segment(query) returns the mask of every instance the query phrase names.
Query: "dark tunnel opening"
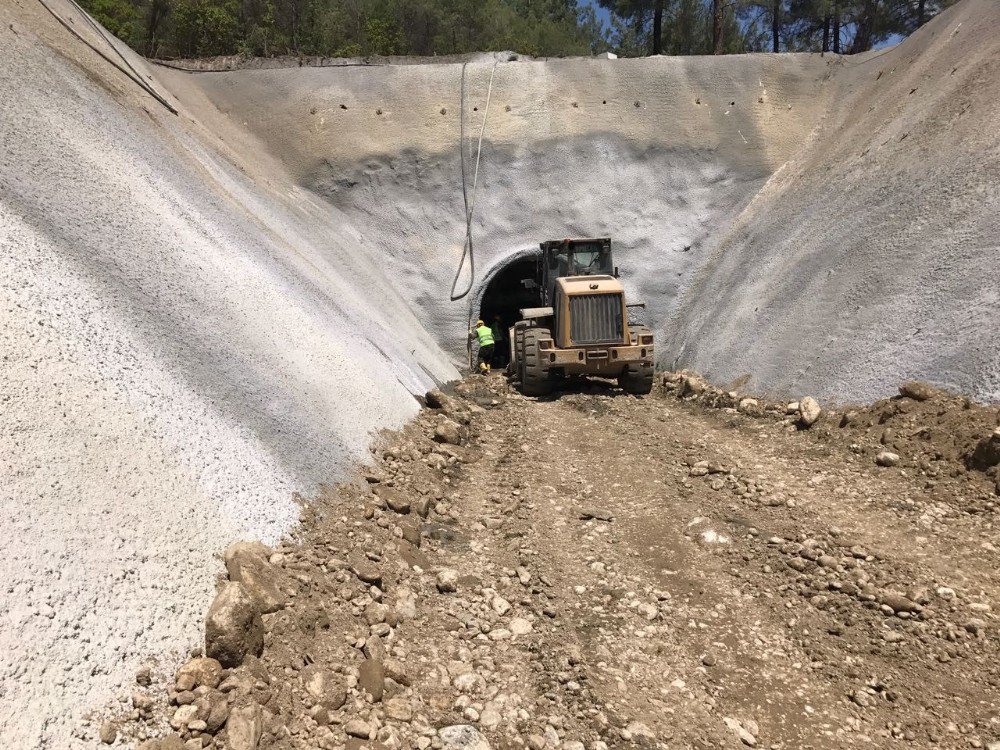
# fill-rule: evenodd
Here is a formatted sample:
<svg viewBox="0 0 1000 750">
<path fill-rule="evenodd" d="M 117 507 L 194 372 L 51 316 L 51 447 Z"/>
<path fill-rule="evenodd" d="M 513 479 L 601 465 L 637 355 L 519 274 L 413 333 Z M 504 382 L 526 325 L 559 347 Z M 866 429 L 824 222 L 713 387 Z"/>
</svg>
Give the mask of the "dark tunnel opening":
<svg viewBox="0 0 1000 750">
<path fill-rule="evenodd" d="M 538 288 L 528 289 L 521 283 L 525 279 L 537 280 L 537 255 L 530 255 L 512 261 L 495 274 L 488 284 L 480 300 L 479 317 L 496 332 L 498 328 L 502 339 L 495 348 L 493 366 L 505 366 L 509 358 L 508 330 L 520 317 L 521 308 L 536 307 L 541 305 Z"/>
</svg>

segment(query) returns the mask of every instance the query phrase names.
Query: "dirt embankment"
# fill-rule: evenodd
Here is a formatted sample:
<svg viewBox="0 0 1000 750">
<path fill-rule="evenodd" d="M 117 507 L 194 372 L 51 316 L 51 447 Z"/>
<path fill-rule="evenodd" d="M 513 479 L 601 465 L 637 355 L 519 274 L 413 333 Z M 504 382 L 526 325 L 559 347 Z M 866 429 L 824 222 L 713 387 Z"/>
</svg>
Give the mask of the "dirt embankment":
<svg viewBox="0 0 1000 750">
<path fill-rule="evenodd" d="M 997 562 L 993 475 L 968 466 L 987 459 L 998 412 L 913 385 L 906 396 L 836 413 L 802 399 L 795 408 L 731 395 L 687 373 L 667 377 L 650 398 L 630 398 L 602 384 L 549 401 L 526 400 L 497 377 L 463 382 L 452 396 L 433 394 L 431 405 L 401 432 L 386 434 L 373 466 L 358 481 L 326 490 L 311 508 L 297 538 L 271 551 L 252 544 L 232 546 L 198 657 L 175 673 L 168 664 L 141 672 L 136 690 L 102 728 L 106 739 L 133 740 L 173 732 L 143 748 L 486 748 L 731 747 L 820 748 L 916 746 L 983 747 L 998 741 Z"/>
</svg>

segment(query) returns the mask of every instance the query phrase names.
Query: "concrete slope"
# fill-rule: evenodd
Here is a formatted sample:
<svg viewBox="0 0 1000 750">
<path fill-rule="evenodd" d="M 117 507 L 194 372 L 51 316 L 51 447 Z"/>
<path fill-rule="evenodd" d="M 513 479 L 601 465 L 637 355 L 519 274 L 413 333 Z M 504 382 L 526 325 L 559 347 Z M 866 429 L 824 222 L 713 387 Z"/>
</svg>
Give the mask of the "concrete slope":
<svg viewBox="0 0 1000 750">
<path fill-rule="evenodd" d="M 898 47 L 861 62 L 846 57 L 836 77 L 838 93 L 821 128 L 807 146 L 769 181 L 727 234 L 674 318 L 676 325 L 668 348 L 684 364 L 697 367 L 721 382 L 749 375 L 748 387 L 779 394 L 811 393 L 836 402 L 891 394 L 898 383 L 910 378 L 924 379 L 990 402 L 1000 401 L 1000 199 L 1000 4 L 986 0 L 965 0 L 933 21 Z"/>
<path fill-rule="evenodd" d="M 484 132 L 474 223 L 477 273 L 471 296 L 458 303 L 449 302 L 449 286 L 460 259 L 465 228 L 460 157 L 462 64 L 246 70 L 192 75 L 167 70 L 160 75 L 181 100 L 207 114 L 213 106 L 219 111 L 213 130 L 247 129 L 309 189 L 346 214 L 382 252 L 382 260 L 421 319 L 458 361 L 465 358 L 465 328 L 479 311 L 479 297 L 496 269 L 550 237 L 608 235 L 616 239 L 617 259 L 633 295 L 648 302 L 651 318 L 662 323 L 671 316 L 691 277 L 711 253 L 724 229 L 772 174 L 800 149 L 827 109 L 830 61 L 813 55 L 758 55 L 722 58 L 656 58 L 632 60 L 554 60 L 470 63 L 465 68 L 465 137 L 467 185 L 471 197 L 479 133 Z"/>
<path fill-rule="evenodd" d="M 194 112 L 172 115 L 121 73 L 76 40 L 37 4 L 24 2 L 0 5 L 0 352 L 0 527 L 4 541 L 0 564 L 0 734 L 5 746 L 66 748 L 83 713 L 108 702 L 117 686 L 127 686 L 139 660 L 198 644 L 202 619 L 214 586 L 214 554 L 241 536 L 276 541 L 299 518 L 293 492 L 312 493 L 320 482 L 338 479 L 365 451 L 374 431 L 403 422 L 418 408 L 413 395 L 457 374 L 388 281 L 374 251 L 344 217 L 286 178 L 280 165 L 242 158 L 202 129 Z M 66 3 L 51 2 L 99 47 L 101 42 Z"/>
</svg>

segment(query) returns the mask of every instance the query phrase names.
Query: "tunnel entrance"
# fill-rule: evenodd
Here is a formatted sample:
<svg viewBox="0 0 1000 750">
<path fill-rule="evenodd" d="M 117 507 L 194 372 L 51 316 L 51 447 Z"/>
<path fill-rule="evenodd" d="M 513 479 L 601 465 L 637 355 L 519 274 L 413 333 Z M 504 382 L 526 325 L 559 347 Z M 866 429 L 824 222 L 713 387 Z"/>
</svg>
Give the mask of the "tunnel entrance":
<svg viewBox="0 0 1000 750">
<path fill-rule="evenodd" d="M 494 327 L 498 315 L 503 337 L 503 344 L 495 349 L 494 366 L 505 366 L 509 357 L 507 331 L 520 317 L 520 309 L 539 306 L 539 289 L 526 289 L 521 282 L 525 279 L 537 279 L 538 254 L 531 254 L 514 260 L 503 267 L 492 277 L 481 296 L 478 315 L 488 326 Z"/>
</svg>

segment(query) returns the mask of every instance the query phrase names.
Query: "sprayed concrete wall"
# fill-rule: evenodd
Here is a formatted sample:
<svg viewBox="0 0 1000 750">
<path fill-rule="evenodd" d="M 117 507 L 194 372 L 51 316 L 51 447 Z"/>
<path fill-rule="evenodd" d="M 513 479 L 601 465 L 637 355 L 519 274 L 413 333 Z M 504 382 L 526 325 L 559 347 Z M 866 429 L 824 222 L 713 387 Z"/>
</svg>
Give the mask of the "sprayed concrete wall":
<svg viewBox="0 0 1000 750">
<path fill-rule="evenodd" d="M 185 74 L 132 61 L 180 111 L 172 116 L 114 67 L 83 46 L 32 1 L 0 4 L 0 311 L 3 315 L 0 521 L 6 544 L 0 571 L 0 684 L 7 711 L 0 713 L 0 737 L 25 747 L 68 747 L 82 714 L 112 698 L 141 658 L 195 643 L 212 588 L 213 555 L 235 537 L 278 538 L 298 517 L 292 494 L 341 477 L 380 427 L 398 424 L 417 408 L 413 395 L 458 373 L 471 302 L 446 299 L 464 233 L 459 160 L 460 63 Z M 752 388 L 842 400 L 882 396 L 911 374 L 998 401 L 998 262 L 997 40 L 985 36 L 1000 20 L 1000 8 L 985 0 L 965 0 L 894 51 L 864 58 L 775 55 L 704 59 L 517 61 L 496 66 L 477 195 L 475 299 L 492 272 L 545 237 L 612 235 L 631 295 L 645 300 L 660 335 L 660 360 L 697 367 L 722 380 L 749 375 Z M 466 154 L 474 154 L 493 63 L 479 61 L 466 67 Z M 104 43 L 78 17 L 74 26 L 99 47 Z M 64 15 L 74 14 L 62 0 L 49 0 Z"/>
<path fill-rule="evenodd" d="M 384 264 L 423 321 L 458 362 L 465 357 L 465 328 L 478 312 L 475 302 L 491 272 L 517 254 L 537 247 L 540 240 L 566 236 L 611 236 L 630 295 L 647 302 L 650 318 L 661 323 L 671 318 L 694 275 L 716 247 L 723 231 L 775 171 L 803 146 L 827 108 L 831 61 L 815 56 L 760 55 L 715 59 L 677 58 L 500 62 L 472 62 L 465 68 L 465 141 L 460 146 L 462 70 L 461 64 L 258 70 L 213 74 L 167 74 L 172 91 L 204 112 L 219 111 L 213 130 L 245 127 L 308 189 L 339 210 L 381 249 Z M 477 270 L 473 294 L 462 302 L 449 302 L 449 285 L 460 260 L 465 229 L 460 148 L 466 149 L 467 188 L 471 194 L 480 131 L 484 133 L 475 204 L 474 230 Z"/>
</svg>

